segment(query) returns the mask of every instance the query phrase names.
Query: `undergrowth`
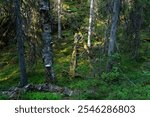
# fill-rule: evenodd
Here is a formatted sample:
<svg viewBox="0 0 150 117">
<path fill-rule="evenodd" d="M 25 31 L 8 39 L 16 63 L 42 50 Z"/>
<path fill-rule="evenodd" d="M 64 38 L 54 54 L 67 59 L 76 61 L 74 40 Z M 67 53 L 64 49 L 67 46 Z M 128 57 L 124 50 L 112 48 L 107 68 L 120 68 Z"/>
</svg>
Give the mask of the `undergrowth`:
<svg viewBox="0 0 150 117">
<path fill-rule="evenodd" d="M 79 75 L 73 79 L 70 79 L 69 74 L 68 74 L 73 46 L 74 38 L 74 34 L 81 30 L 85 37 L 87 37 L 87 31 L 85 27 L 88 25 L 88 17 L 89 7 L 84 7 L 80 6 L 85 4 L 84 3 L 80 4 L 76 1 L 72 2 L 68 1 L 70 2 L 65 2 L 64 11 L 67 12 L 71 12 L 72 15 L 67 15 L 63 17 L 63 25 L 64 23 L 62 34 L 63 40 L 56 40 L 56 35 L 54 35 L 53 51 L 54 55 L 54 69 L 56 76 L 57 80 L 56 84 L 63 87 L 67 87 L 73 90 L 78 90 L 82 92 L 72 97 L 66 97 L 63 95 L 58 93 L 40 92 L 27 92 L 21 95 L 18 99 L 24 99 L 33 100 L 31 99 L 40 100 L 46 100 L 75 99 L 135 99 L 150 99 L 150 49 L 146 51 L 144 47 L 150 47 L 150 43 L 143 43 L 143 46 L 141 47 L 140 58 L 138 61 L 134 61 L 127 53 L 117 53 L 112 57 L 116 61 L 115 65 L 113 69 L 109 74 L 105 72 L 107 60 L 107 57 L 98 55 L 99 51 L 96 47 L 98 44 L 97 40 L 92 39 L 92 42 L 95 48 L 92 58 L 92 62 L 94 70 L 90 68 L 88 57 L 84 53 L 82 50 L 80 50 L 82 54 L 79 55 L 79 64 L 77 67 L 76 71 Z M 0 51 L 0 91 L 4 91 L 14 86 L 18 86 L 19 82 L 19 74 L 18 61 L 17 48 L 15 44 L 10 47 L 8 47 Z M 45 78 L 44 67 L 42 61 L 39 56 L 37 59 L 37 64 L 34 68 L 34 71 L 30 70 L 27 61 L 27 71 L 28 75 L 29 83 L 34 84 L 39 84 L 45 83 Z M 0 99 L 7 99 L 9 98 L 0 94 Z M 102 24 L 97 28 L 101 28 L 100 32 L 103 32 Z M 97 73 L 100 72 L 100 74 Z"/>
</svg>

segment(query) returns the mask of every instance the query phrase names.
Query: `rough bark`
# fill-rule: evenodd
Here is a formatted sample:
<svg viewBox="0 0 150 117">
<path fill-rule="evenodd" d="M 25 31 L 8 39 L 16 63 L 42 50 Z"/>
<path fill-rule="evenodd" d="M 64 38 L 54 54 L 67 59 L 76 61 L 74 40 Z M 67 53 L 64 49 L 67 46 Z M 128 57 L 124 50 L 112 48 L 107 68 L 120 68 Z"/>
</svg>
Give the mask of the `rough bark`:
<svg viewBox="0 0 150 117">
<path fill-rule="evenodd" d="M 56 85 L 50 84 L 39 84 L 35 85 L 29 84 L 21 88 L 16 87 L 12 87 L 7 91 L 2 91 L 2 95 L 6 95 L 9 99 L 19 99 L 20 95 L 26 92 L 31 91 L 47 92 L 54 93 L 52 92 L 59 93 L 60 93 L 66 96 L 70 96 L 74 95 L 77 91 L 74 91 L 66 87 L 61 87 Z"/>
<path fill-rule="evenodd" d="M 109 40 L 110 26 L 110 21 L 108 19 L 108 24 L 107 22 L 106 27 L 104 35 L 105 37 L 104 38 L 104 42 L 103 53 L 106 54 L 107 54 L 108 50 L 108 44 L 109 46 L 108 42 L 109 44 Z M 110 19 L 109 16 L 108 18 Z"/>
<path fill-rule="evenodd" d="M 28 80 L 26 72 L 25 60 L 24 53 L 24 44 L 22 28 L 21 14 L 20 11 L 20 0 L 15 0 L 15 4 L 16 18 L 16 35 L 18 47 L 19 60 L 20 74 L 20 86 L 22 87 L 28 84 Z"/>
<path fill-rule="evenodd" d="M 43 46 L 43 50 L 42 52 L 44 64 L 46 73 L 46 82 L 54 82 L 56 80 L 55 77 L 52 64 L 52 49 L 51 45 L 52 41 L 51 35 L 51 31 L 50 18 L 51 20 L 50 15 L 50 5 L 49 0 L 40 0 L 40 12 L 41 16 L 42 32 Z"/>
<path fill-rule="evenodd" d="M 112 68 L 113 66 L 112 55 L 114 54 L 116 39 L 116 33 L 118 20 L 120 11 L 120 0 L 114 0 L 113 12 L 111 26 L 110 35 L 109 46 L 108 51 L 108 55 L 109 59 L 108 57 L 107 69 L 108 73 Z"/>
<path fill-rule="evenodd" d="M 132 59 L 133 58 L 137 60 L 139 57 L 139 50 L 141 41 L 140 38 L 140 33 L 142 21 L 142 13 L 143 9 L 141 5 L 140 7 L 140 3 L 138 1 L 134 1 L 133 8 L 133 9 L 130 13 L 129 26 L 128 24 L 129 34 L 128 32 L 130 39 L 131 39 L 133 40 L 129 42 L 131 42 Z"/>
<path fill-rule="evenodd" d="M 95 89 L 83 90 L 72 90 L 66 87 L 61 87 L 56 85 L 50 84 L 41 84 L 35 85 L 29 84 L 21 88 L 16 87 L 12 87 L 8 90 L 2 91 L 0 91 L 0 95 L 3 95 L 8 97 L 8 99 L 16 99 L 14 100 L 20 99 L 20 96 L 25 93 L 29 91 L 36 92 L 43 92 L 58 93 L 63 94 L 65 96 L 64 99 L 70 99 L 70 97 L 81 97 L 79 96 L 85 94 L 83 93 L 87 94 L 87 93 L 92 95 L 96 95 L 96 91 L 97 92 Z"/>
<path fill-rule="evenodd" d="M 34 72 L 36 64 L 36 47 L 35 43 L 31 40 L 30 41 L 30 46 L 29 59 L 30 63 L 29 61 L 30 67 L 31 72 Z"/>
</svg>

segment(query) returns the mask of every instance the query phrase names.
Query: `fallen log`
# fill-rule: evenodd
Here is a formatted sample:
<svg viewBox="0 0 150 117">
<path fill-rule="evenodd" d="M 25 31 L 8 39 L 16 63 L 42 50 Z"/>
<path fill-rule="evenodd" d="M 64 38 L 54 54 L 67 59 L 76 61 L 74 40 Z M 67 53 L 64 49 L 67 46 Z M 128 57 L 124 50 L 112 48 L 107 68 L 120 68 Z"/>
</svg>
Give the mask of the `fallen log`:
<svg viewBox="0 0 150 117">
<path fill-rule="evenodd" d="M 27 85 L 22 88 L 16 87 L 12 87 L 8 90 L 4 91 L 0 91 L 0 94 L 6 96 L 4 97 L 9 97 L 7 98 L 13 100 L 17 100 L 21 97 L 19 96 L 29 91 L 38 92 L 42 92 L 59 93 L 64 95 L 64 98 L 65 100 L 72 99 L 71 97 L 77 97 L 74 99 L 79 99 L 77 98 L 84 94 L 95 95 L 96 95 L 97 90 L 96 92 L 95 88 L 93 91 L 93 89 L 89 90 L 72 90 L 66 87 L 61 87 L 56 85 L 50 84 L 38 84 L 32 85 L 34 84 L 29 84 Z"/>
<path fill-rule="evenodd" d="M 39 84 L 35 85 L 29 84 L 23 87 L 24 88 L 14 87 L 11 88 L 7 91 L 3 91 L 2 94 L 5 95 L 10 99 L 19 99 L 20 95 L 26 92 L 31 91 L 47 92 L 49 92 L 54 93 L 52 92 L 60 93 L 66 96 L 70 96 L 69 97 L 75 94 L 76 91 L 72 91 L 72 90 L 66 87 L 61 87 L 56 85 L 50 84 Z"/>
</svg>

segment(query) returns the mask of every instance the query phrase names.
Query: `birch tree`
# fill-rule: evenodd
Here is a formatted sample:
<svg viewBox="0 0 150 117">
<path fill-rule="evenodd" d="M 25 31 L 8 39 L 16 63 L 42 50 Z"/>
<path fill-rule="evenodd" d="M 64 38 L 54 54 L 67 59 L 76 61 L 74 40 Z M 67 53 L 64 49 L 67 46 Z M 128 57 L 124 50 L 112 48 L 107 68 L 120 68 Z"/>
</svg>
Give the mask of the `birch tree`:
<svg viewBox="0 0 150 117">
<path fill-rule="evenodd" d="M 50 18 L 51 20 L 50 15 L 50 5 L 49 0 L 40 0 L 40 9 L 41 19 L 42 31 L 43 47 L 42 56 L 43 54 L 43 59 L 45 67 L 47 82 L 54 82 L 55 80 L 55 79 L 52 63 L 52 51 L 51 44 L 52 40 L 51 35 L 51 31 Z"/>
<path fill-rule="evenodd" d="M 58 0 L 58 39 L 61 39 L 61 0 Z"/>
<path fill-rule="evenodd" d="M 88 42 L 87 43 L 88 47 L 91 47 L 91 41 L 92 27 L 94 15 L 94 0 L 90 0 L 90 13 L 89 22 L 88 35 Z"/>
<path fill-rule="evenodd" d="M 110 71 L 112 68 L 112 56 L 114 52 L 115 48 L 116 38 L 116 33 L 118 20 L 119 16 L 120 8 L 120 0 L 114 0 L 113 7 L 112 19 L 111 23 L 110 38 L 109 42 L 108 55 L 109 58 L 107 66 L 107 71 Z"/>
<path fill-rule="evenodd" d="M 20 87 L 22 87 L 28 84 L 28 80 L 26 72 L 25 60 L 24 53 L 24 43 L 23 36 L 22 27 L 22 23 L 20 9 L 20 2 L 22 1 L 18 0 L 15 0 L 15 5 L 16 19 L 16 35 L 18 47 L 19 62 L 20 72 Z"/>
</svg>

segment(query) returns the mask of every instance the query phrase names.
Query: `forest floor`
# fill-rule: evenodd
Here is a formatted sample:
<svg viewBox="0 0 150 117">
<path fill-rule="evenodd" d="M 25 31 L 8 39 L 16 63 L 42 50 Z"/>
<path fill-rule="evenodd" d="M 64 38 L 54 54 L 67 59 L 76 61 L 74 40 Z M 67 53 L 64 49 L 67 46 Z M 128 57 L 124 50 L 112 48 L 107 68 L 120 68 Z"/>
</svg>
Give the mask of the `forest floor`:
<svg viewBox="0 0 150 117">
<path fill-rule="evenodd" d="M 55 100 L 64 99 L 150 99 L 150 50 L 142 59 L 137 62 L 132 61 L 132 59 L 125 55 L 121 55 L 120 64 L 122 71 L 109 75 L 106 74 L 101 77 L 95 77 L 90 74 L 89 70 L 89 66 L 86 61 L 81 58 L 78 66 L 76 72 L 81 75 L 70 80 L 69 74 L 68 74 L 73 46 L 70 44 L 73 40 L 69 42 L 64 39 L 59 46 L 54 44 L 54 69 L 58 82 L 55 84 L 62 87 L 67 87 L 73 90 L 79 90 L 83 92 L 81 95 L 81 93 L 77 96 L 66 97 L 66 96 L 60 93 L 42 92 L 32 91 L 26 92 L 20 95 L 17 99 L 35 99 L 39 100 L 44 99 L 51 99 L 49 100 L 57 99 Z M 4 91 L 14 86 L 18 86 L 19 80 L 19 75 L 18 60 L 16 46 L 12 46 L 1 51 L 0 58 L 0 91 Z M 38 62 L 35 67 L 35 71 L 32 71 L 29 66 L 29 64 L 27 61 L 27 71 L 30 84 L 40 84 L 45 83 L 45 79 L 44 68 L 42 64 L 42 60 L 38 57 Z M 8 97 L 1 95 L 0 99 L 8 99 Z M 94 93 L 89 91 L 90 90 L 94 91 Z M 150 47 L 150 43 L 148 43 Z"/>
</svg>

